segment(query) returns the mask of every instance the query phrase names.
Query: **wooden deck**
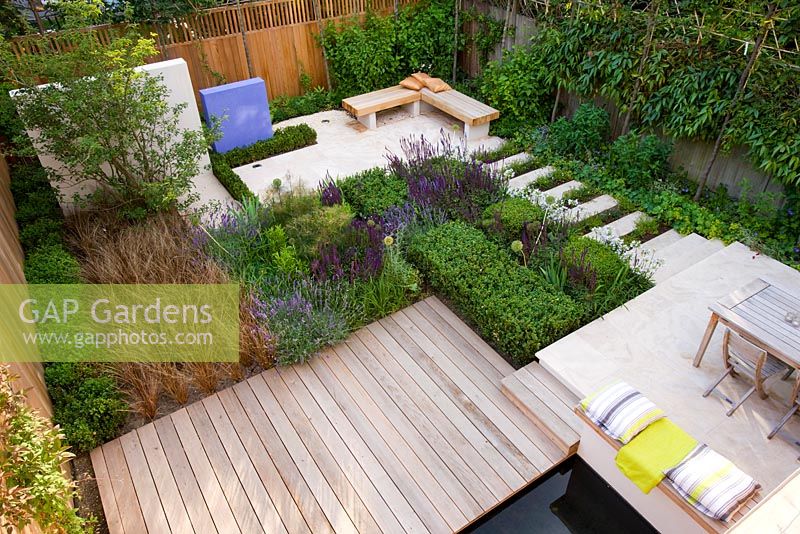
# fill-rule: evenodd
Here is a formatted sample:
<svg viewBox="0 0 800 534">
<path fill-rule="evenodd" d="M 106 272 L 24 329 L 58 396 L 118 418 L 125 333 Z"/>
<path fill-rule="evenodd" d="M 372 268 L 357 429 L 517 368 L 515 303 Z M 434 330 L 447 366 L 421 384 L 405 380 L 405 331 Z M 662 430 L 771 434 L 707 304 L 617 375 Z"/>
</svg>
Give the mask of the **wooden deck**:
<svg viewBox="0 0 800 534">
<path fill-rule="evenodd" d="M 466 526 L 562 460 L 566 454 L 502 393 L 500 380 L 514 371 L 508 364 L 437 299 L 432 297 L 359 330 L 345 342 L 302 365 L 270 370 L 142 427 L 91 452 L 110 533 L 219 532 L 452 532 Z"/>
</svg>

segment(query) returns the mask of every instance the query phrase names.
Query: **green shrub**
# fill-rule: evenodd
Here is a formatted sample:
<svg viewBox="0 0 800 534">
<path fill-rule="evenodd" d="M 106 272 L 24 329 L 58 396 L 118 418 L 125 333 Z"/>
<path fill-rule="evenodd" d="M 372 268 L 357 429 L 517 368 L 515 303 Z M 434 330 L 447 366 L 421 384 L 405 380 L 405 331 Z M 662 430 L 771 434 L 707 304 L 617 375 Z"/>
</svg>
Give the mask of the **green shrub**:
<svg viewBox="0 0 800 534">
<path fill-rule="evenodd" d="M 512 197 L 489 206 L 483 213 L 483 225 L 501 236 L 504 242 L 508 242 L 520 239 L 524 225 L 531 222 L 542 222 L 544 215 L 543 210 L 538 206 L 523 198 Z"/>
<path fill-rule="evenodd" d="M 333 93 L 321 87 L 317 87 L 307 90 L 304 95 L 296 96 L 278 96 L 269 102 L 270 113 L 273 124 L 296 117 L 308 115 L 337 108 L 340 102 Z"/>
<path fill-rule="evenodd" d="M 299 257 L 309 261 L 317 256 L 321 246 L 335 243 L 349 224 L 353 216 L 348 206 L 341 205 L 321 206 L 314 210 L 298 216 L 286 222 L 285 231 L 290 243 L 296 248 Z"/>
<path fill-rule="evenodd" d="M 254 195 L 240 177 L 230 166 L 223 155 L 211 151 L 210 155 L 212 171 L 216 177 L 228 191 L 233 198 L 241 202 L 248 198 L 253 197 Z"/>
<path fill-rule="evenodd" d="M 502 137 L 512 137 L 521 129 L 529 128 L 547 121 L 552 103 L 550 85 L 546 82 L 549 72 L 534 48 L 526 47 L 519 47 L 505 52 L 501 61 L 490 62 L 484 70 L 479 90 L 482 101 L 500 111 L 500 119 L 492 123 L 493 133 Z"/>
<path fill-rule="evenodd" d="M 49 218 L 41 218 L 21 228 L 19 236 L 20 242 L 24 250 L 33 250 L 42 247 L 63 244 L 63 234 L 64 232 L 63 221 Z"/>
<path fill-rule="evenodd" d="M 550 126 L 547 142 L 550 149 L 559 155 L 584 159 L 588 159 L 601 150 L 609 136 L 610 128 L 609 116 L 606 111 L 589 103 L 580 106 L 575 112 L 571 121 L 561 117 Z"/>
<path fill-rule="evenodd" d="M 353 210 L 356 215 L 363 217 L 382 214 L 388 207 L 403 205 L 408 201 L 408 187 L 406 181 L 392 173 L 388 173 L 382 168 L 377 167 L 339 180 L 337 184 L 342 192 L 345 201 Z"/>
<path fill-rule="evenodd" d="M 664 179 L 670 172 L 669 159 L 672 149 L 670 144 L 653 135 L 641 137 L 634 132 L 618 138 L 611 146 L 608 153 L 608 167 L 613 176 L 627 186 L 634 188 L 647 188 L 655 181 Z"/>
<path fill-rule="evenodd" d="M 409 257 L 435 289 L 447 296 L 475 324 L 482 335 L 513 360 L 515 365 L 521 366 L 533 360 L 536 351 L 558 339 L 579 325 L 583 310 L 568 296 L 551 288 L 533 271 L 519 265 L 506 250 L 488 239 L 482 232 L 463 223 L 450 222 L 415 237 L 409 245 Z"/>
<path fill-rule="evenodd" d="M 585 306 L 586 320 L 591 320 L 626 303 L 651 287 L 652 283 L 643 275 L 634 271 L 629 263 L 607 245 L 590 238 L 574 234 L 563 248 L 562 255 L 563 266 L 569 277 L 570 285 L 566 291 Z"/>
<path fill-rule="evenodd" d="M 27 255 L 24 265 L 24 273 L 28 284 L 69 284 L 80 283 L 80 265 L 73 255 L 60 244 L 43 246 Z"/>
<path fill-rule="evenodd" d="M 399 60 L 395 53 L 395 40 L 393 19 L 375 14 L 372 10 L 368 10 L 362 24 L 357 18 L 336 23 L 330 22 L 324 28 L 320 39 L 329 67 L 331 81 L 337 92 L 345 97 L 368 92 L 398 83 L 400 79 Z"/>
<path fill-rule="evenodd" d="M 246 147 L 235 148 L 223 154 L 225 160 L 230 168 L 234 168 L 311 145 L 316 143 L 317 136 L 316 131 L 306 124 L 300 124 L 276 129 L 272 138 L 260 141 Z"/>
<path fill-rule="evenodd" d="M 609 283 L 613 281 L 619 271 L 628 265 L 616 253 L 607 246 L 591 238 L 576 235 L 571 238 L 564 248 L 564 255 L 568 268 L 574 267 L 581 256 L 585 256 L 588 261 L 596 271 L 598 283 Z"/>
<path fill-rule="evenodd" d="M 24 197 L 35 191 L 44 191 L 51 188 L 46 172 L 37 162 L 36 164 L 30 163 L 21 163 L 13 165 L 11 169 L 11 180 L 10 189 L 18 205 Z"/>
<path fill-rule="evenodd" d="M 5 137 L 9 142 L 24 131 L 24 127 L 17 113 L 16 106 L 8 92 L 16 88 L 14 85 L 3 81 L 0 85 L 0 137 Z"/>
<path fill-rule="evenodd" d="M 128 407 L 114 379 L 103 375 L 97 368 L 81 363 L 50 363 L 45 369 L 45 378 L 54 408 L 54 422 L 60 425 L 66 437 L 67 442 L 78 452 L 86 452 L 116 437 L 126 419 Z"/>
<path fill-rule="evenodd" d="M 381 16 L 369 8 L 363 21 L 356 16 L 349 20 L 327 23 L 320 38 L 328 63 L 332 83 L 338 94 L 345 97 L 364 93 L 394 85 L 413 72 L 423 70 L 436 77 L 450 78 L 452 71 L 452 60 L 456 45 L 452 31 L 441 30 L 454 27 L 454 0 L 423 0 L 400 7 L 396 15 Z"/>
<path fill-rule="evenodd" d="M 24 196 L 18 201 L 16 208 L 15 218 L 20 225 L 23 226 L 43 217 L 54 219 L 61 219 L 62 213 L 55 192 L 51 187 L 47 189 L 35 190 Z"/>
<path fill-rule="evenodd" d="M 0 457 L 0 472 L 3 478 L 3 497 L 0 501 L 0 523 L 4 532 L 54 532 L 69 534 L 94 532 L 92 521 L 79 517 L 70 501 L 76 497 L 75 485 L 62 469 L 72 456 L 65 448 L 59 428 L 53 428 L 52 422 L 27 405 L 24 392 L 11 386 L 15 377 L 11 374 L 8 366 L 0 366 L 0 419 L 3 428 L 1 438 L 3 448 Z M 37 527 L 29 529 L 24 528 L 34 522 Z"/>
</svg>

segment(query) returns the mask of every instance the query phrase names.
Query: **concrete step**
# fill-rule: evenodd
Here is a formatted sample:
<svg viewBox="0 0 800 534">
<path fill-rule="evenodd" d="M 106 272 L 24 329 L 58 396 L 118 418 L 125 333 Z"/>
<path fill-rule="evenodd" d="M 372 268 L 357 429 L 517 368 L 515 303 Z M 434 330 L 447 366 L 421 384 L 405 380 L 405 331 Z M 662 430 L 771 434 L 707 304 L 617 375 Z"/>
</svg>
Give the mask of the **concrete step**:
<svg viewBox="0 0 800 534">
<path fill-rule="evenodd" d="M 555 170 L 555 168 L 551 166 L 547 166 L 529 172 L 516 177 L 509 181 L 508 188 L 510 192 L 521 190 L 545 176 L 552 174 Z"/>
<path fill-rule="evenodd" d="M 579 433 L 580 423 L 573 410 L 578 403 L 578 398 L 537 362 L 533 362 L 501 380 L 501 390 L 536 426 L 558 445 L 567 456 L 576 452 L 580 437 Z"/>
<path fill-rule="evenodd" d="M 571 215 L 572 220 L 579 222 L 593 216 L 614 208 L 619 204 L 612 196 L 604 194 L 589 201 L 579 205 L 571 209 Z"/>
<path fill-rule="evenodd" d="M 701 261 L 724 248 L 724 244 L 718 240 L 709 240 L 693 232 L 674 243 L 656 251 L 654 256 L 656 260 L 660 260 L 664 263 L 657 269 L 654 275 L 654 282 L 658 284 L 663 282 L 678 273 Z"/>
<path fill-rule="evenodd" d="M 544 192 L 544 193 L 548 199 L 552 197 L 555 200 L 561 200 L 564 194 L 570 191 L 580 188 L 582 185 L 579 181 L 572 180 L 548 190 Z"/>
<path fill-rule="evenodd" d="M 502 169 L 516 163 L 521 163 L 527 161 L 530 157 L 529 153 L 522 152 L 517 154 L 498 160 L 492 163 L 493 166 L 498 169 Z"/>
<path fill-rule="evenodd" d="M 675 230 L 671 229 L 653 238 L 642 244 L 640 248 L 644 249 L 648 249 L 653 251 L 657 251 L 673 244 L 685 237 Z"/>
<path fill-rule="evenodd" d="M 530 157 L 529 153 L 521 152 L 495 161 L 488 164 L 493 170 L 497 172 L 501 172 L 513 164 L 527 161 Z"/>
<path fill-rule="evenodd" d="M 586 237 L 595 238 L 599 235 L 602 235 L 610 231 L 617 237 L 622 237 L 629 234 L 634 231 L 639 220 L 650 217 L 639 211 L 636 211 L 603 226 L 592 228 L 592 230 L 586 234 Z"/>
</svg>

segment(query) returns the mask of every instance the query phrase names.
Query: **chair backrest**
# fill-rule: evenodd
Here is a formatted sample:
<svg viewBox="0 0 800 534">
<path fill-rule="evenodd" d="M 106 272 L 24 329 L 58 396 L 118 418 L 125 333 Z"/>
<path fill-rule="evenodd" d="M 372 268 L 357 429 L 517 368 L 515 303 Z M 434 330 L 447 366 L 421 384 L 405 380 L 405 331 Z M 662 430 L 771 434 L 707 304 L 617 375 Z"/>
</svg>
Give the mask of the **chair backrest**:
<svg viewBox="0 0 800 534">
<path fill-rule="evenodd" d="M 755 367 L 762 366 L 767 357 L 767 352 L 751 343 L 729 329 L 726 329 L 723 339 L 723 354 L 727 363 L 731 357 L 737 360 Z"/>
</svg>

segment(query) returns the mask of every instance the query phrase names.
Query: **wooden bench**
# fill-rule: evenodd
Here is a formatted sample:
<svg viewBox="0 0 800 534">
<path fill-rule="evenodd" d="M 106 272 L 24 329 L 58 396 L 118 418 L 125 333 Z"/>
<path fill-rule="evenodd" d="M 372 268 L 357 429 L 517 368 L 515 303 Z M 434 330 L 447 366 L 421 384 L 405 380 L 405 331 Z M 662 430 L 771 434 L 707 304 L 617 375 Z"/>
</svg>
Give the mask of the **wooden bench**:
<svg viewBox="0 0 800 534">
<path fill-rule="evenodd" d="M 375 129 L 377 126 L 376 113 L 385 110 L 401 106 L 413 116 L 419 115 L 421 96 L 419 92 L 398 85 L 392 87 L 344 99 L 342 105 L 344 109 L 355 116 L 357 120 L 369 129 Z"/>
<path fill-rule="evenodd" d="M 488 136 L 490 121 L 499 118 L 499 111 L 455 90 L 451 90 L 438 93 L 435 93 L 424 87 L 420 92 L 422 96 L 423 111 L 427 105 L 438 109 L 464 122 L 464 134 L 468 141 Z"/>
<path fill-rule="evenodd" d="M 665 496 L 685 514 L 695 522 L 700 529 L 710 534 L 725 532 L 756 506 L 762 497 L 759 489 L 746 500 L 732 516 L 727 523 L 709 517 L 697 510 L 684 499 L 665 478 L 654 488 L 648 496 L 655 494 Z M 619 442 L 609 436 L 593 422 L 589 419 L 580 407 L 576 407 L 574 411 L 582 423 L 589 428 L 607 444 L 611 447 L 615 455 L 622 446 Z M 638 511 L 644 515 L 641 510 Z"/>
<path fill-rule="evenodd" d="M 468 141 L 488 136 L 490 121 L 499 118 L 499 111 L 455 90 L 434 93 L 426 88 L 419 91 L 410 90 L 398 85 L 392 87 L 348 98 L 342 101 L 343 108 L 356 117 L 358 121 L 371 130 L 377 127 L 377 112 L 401 106 L 413 116 L 417 116 L 423 108 L 435 108 L 464 122 L 464 135 Z"/>
</svg>

